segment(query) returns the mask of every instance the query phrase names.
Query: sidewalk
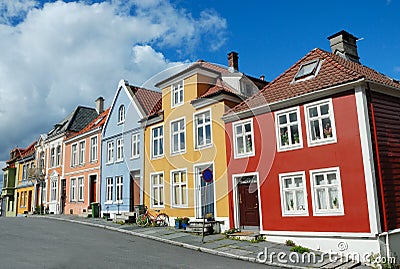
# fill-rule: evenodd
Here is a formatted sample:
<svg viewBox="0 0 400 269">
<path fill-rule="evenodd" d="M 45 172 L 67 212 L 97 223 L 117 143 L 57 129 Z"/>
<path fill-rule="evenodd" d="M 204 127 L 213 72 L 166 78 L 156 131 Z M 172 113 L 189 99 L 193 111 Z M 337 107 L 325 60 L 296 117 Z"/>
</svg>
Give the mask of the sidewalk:
<svg viewBox="0 0 400 269">
<path fill-rule="evenodd" d="M 150 239 L 199 251 L 216 255 L 253 262 L 258 262 L 257 257 L 263 260 L 264 264 L 287 268 L 370 268 L 368 267 L 360 266 L 359 263 L 342 261 L 332 262 L 327 255 L 322 255 L 318 252 L 314 252 L 307 254 L 315 257 L 314 260 L 306 258 L 302 262 L 302 254 L 290 251 L 291 247 L 281 244 L 266 241 L 258 242 L 242 241 L 225 238 L 224 234 L 215 234 L 205 236 L 204 243 L 201 242 L 203 236 L 185 232 L 182 230 L 177 230 L 173 227 L 148 227 L 144 228 L 140 227 L 135 224 L 120 224 L 99 218 L 85 218 L 72 215 L 46 215 L 37 217 L 43 217 L 87 225 L 116 231 L 132 235 Z M 291 262 L 298 258 L 300 262 Z M 264 255 L 258 255 L 262 251 Z"/>
</svg>

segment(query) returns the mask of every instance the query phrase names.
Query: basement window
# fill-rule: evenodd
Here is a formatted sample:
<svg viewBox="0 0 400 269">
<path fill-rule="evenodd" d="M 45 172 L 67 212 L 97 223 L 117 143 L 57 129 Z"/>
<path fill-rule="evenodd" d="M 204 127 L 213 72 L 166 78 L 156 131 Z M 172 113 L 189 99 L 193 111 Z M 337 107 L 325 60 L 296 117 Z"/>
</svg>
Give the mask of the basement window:
<svg viewBox="0 0 400 269">
<path fill-rule="evenodd" d="M 318 59 L 311 61 L 301 65 L 298 71 L 295 76 L 295 79 L 296 81 L 307 77 L 316 75 L 320 60 Z"/>
</svg>

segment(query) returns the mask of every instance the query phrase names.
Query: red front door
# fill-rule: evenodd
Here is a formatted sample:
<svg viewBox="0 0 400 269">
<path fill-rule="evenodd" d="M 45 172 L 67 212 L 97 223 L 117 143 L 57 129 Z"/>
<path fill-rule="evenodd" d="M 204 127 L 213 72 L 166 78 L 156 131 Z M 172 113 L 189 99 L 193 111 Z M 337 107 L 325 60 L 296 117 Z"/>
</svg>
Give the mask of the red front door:
<svg viewBox="0 0 400 269">
<path fill-rule="evenodd" d="M 238 187 L 239 204 L 240 212 L 240 227 L 247 226 L 259 226 L 259 217 L 258 198 L 258 194 L 257 190 L 251 192 L 249 191 L 250 184 L 239 184 Z"/>
</svg>

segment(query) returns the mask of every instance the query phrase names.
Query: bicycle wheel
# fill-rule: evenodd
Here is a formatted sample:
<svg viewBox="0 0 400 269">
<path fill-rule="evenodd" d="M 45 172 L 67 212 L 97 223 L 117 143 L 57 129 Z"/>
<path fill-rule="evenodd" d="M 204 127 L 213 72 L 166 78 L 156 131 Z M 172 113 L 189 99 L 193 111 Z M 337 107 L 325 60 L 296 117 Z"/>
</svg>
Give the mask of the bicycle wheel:
<svg viewBox="0 0 400 269">
<path fill-rule="evenodd" d="M 157 226 L 168 226 L 169 224 L 169 216 L 167 214 L 163 213 L 159 214 L 158 214 L 156 218 L 155 222 Z"/>
<path fill-rule="evenodd" d="M 142 214 L 138 216 L 136 220 L 136 224 L 141 227 L 145 227 L 147 226 L 149 221 L 147 216 L 143 214 Z"/>
</svg>

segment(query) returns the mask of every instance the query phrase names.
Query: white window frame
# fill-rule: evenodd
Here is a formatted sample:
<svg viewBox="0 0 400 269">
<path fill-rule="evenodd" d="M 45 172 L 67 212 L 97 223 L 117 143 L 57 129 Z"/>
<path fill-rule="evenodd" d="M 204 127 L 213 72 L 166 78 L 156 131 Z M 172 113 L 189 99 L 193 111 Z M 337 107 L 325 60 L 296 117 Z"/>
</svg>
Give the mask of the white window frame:
<svg viewBox="0 0 400 269">
<path fill-rule="evenodd" d="M 116 141 L 116 162 L 121 162 L 125 159 L 123 157 L 124 153 L 124 149 L 123 138 L 121 137 L 122 138 L 117 138 Z"/>
<path fill-rule="evenodd" d="M 131 137 L 131 158 L 134 159 L 139 158 L 140 156 L 140 133 L 133 133 Z"/>
<path fill-rule="evenodd" d="M 78 188 L 78 201 L 83 202 L 84 200 L 84 178 L 82 175 L 80 178 L 79 176 L 77 180 L 78 184 L 77 186 Z"/>
<path fill-rule="evenodd" d="M 75 202 L 77 199 L 77 179 L 75 178 L 71 178 L 70 181 L 70 200 L 71 202 Z"/>
<path fill-rule="evenodd" d="M 77 164 L 77 153 L 78 145 L 79 144 L 75 143 L 71 145 L 71 167 L 75 167 Z"/>
<path fill-rule="evenodd" d="M 51 186 L 50 191 L 51 191 L 50 196 L 50 201 L 55 202 L 53 201 L 57 201 L 57 180 L 55 180 L 51 179 L 50 182 L 50 188 Z"/>
<path fill-rule="evenodd" d="M 187 208 L 188 206 L 188 179 L 187 168 L 183 169 L 170 170 L 170 176 L 171 196 L 170 194 L 171 200 L 171 206 L 177 208 Z M 177 183 L 174 182 L 174 176 L 175 174 L 179 174 L 179 176 L 185 175 L 185 180 L 184 182 L 180 181 Z M 178 203 L 175 203 L 175 187 L 178 187 L 180 195 Z M 185 197 L 185 203 L 182 202 L 183 198 L 182 200 L 183 194 Z M 183 188 L 185 189 L 183 192 Z"/>
<path fill-rule="evenodd" d="M 123 124 L 125 121 L 125 107 L 123 104 L 119 107 L 118 112 L 118 124 Z"/>
<path fill-rule="evenodd" d="M 94 162 L 98 161 L 98 136 L 96 135 L 97 136 L 92 136 L 90 139 L 90 162 Z"/>
<path fill-rule="evenodd" d="M 52 147 L 50 150 L 50 167 L 55 167 L 55 151 L 56 151 L 55 147 Z"/>
<path fill-rule="evenodd" d="M 120 204 L 123 202 L 123 177 L 121 176 L 116 176 L 115 179 L 116 183 L 116 187 L 115 192 L 116 202 Z"/>
<path fill-rule="evenodd" d="M 79 142 L 79 148 L 78 161 L 79 165 L 84 165 L 85 161 L 86 144 L 86 141 L 84 140 Z"/>
<path fill-rule="evenodd" d="M 253 119 L 254 118 L 249 118 L 251 119 L 247 119 L 235 122 L 232 125 L 234 148 L 234 158 L 237 159 L 242 158 L 251 157 L 255 155 L 254 133 Z M 251 129 L 250 135 L 251 134 L 252 151 L 241 153 L 238 152 L 236 128 L 238 125 L 242 125 L 242 127 L 244 132 L 242 136 L 244 140 L 246 139 L 244 139 L 246 135 L 244 125 L 248 123 L 250 123 Z"/>
<path fill-rule="evenodd" d="M 160 158 L 164 156 L 164 132 L 165 134 L 164 126 L 162 125 L 158 125 L 151 128 L 151 143 L 150 147 L 151 151 L 151 158 L 154 159 Z M 160 143 L 161 140 L 162 148 L 162 154 L 158 153 L 156 156 L 154 153 L 154 141 L 156 140 Z M 154 130 L 160 128 L 161 128 L 163 133 L 162 135 L 158 135 L 155 139 L 154 134 Z"/>
<path fill-rule="evenodd" d="M 114 141 L 108 141 L 107 144 L 107 157 L 106 162 L 107 160 L 106 164 L 110 164 L 114 162 Z"/>
<path fill-rule="evenodd" d="M 150 198 L 151 208 L 164 208 L 165 204 L 165 189 L 164 184 L 165 180 L 164 175 L 164 171 L 159 171 L 161 172 L 156 172 L 150 173 Z M 159 199 L 162 194 L 162 202 L 161 204 L 161 199 L 158 200 L 160 200 L 158 204 L 154 204 L 154 197 L 153 192 L 154 194 L 154 188 L 157 188 Z M 155 184 L 154 185 L 153 176 L 155 176 L 160 177 L 158 176 L 162 175 L 162 178 L 161 183 Z M 160 181 L 158 178 L 158 182 Z M 160 190 L 162 187 L 162 191 Z"/>
<path fill-rule="evenodd" d="M 300 108 L 298 107 L 294 107 L 296 108 L 291 108 L 275 112 L 275 125 L 276 131 L 277 151 L 279 152 L 303 148 L 302 129 L 300 113 Z M 299 142 L 294 144 L 292 143 L 291 138 L 291 131 L 290 127 L 296 125 L 297 125 L 298 131 L 298 138 Z M 288 131 L 288 144 L 286 145 L 282 145 L 280 129 L 282 128 L 280 127 L 285 128 L 286 127 Z M 296 113 L 297 117 L 297 122 L 293 123 L 289 123 L 289 114 L 293 114 L 291 113 Z M 286 119 L 287 119 L 287 123 L 281 125 L 279 122 L 279 117 L 283 115 L 285 115 Z"/>
<path fill-rule="evenodd" d="M 340 215 L 344 215 L 344 207 L 340 175 L 340 171 L 339 167 L 334 167 L 330 168 L 327 168 L 314 170 L 310 170 L 310 177 L 312 197 L 313 209 L 313 214 L 316 216 L 327 216 Z M 333 202 L 331 208 L 330 202 L 329 195 L 326 195 L 327 209 L 317 209 L 317 194 L 316 189 L 324 189 L 328 194 L 327 189 L 331 186 L 335 186 L 337 189 L 337 198 L 338 208 L 334 208 Z M 337 184 L 331 185 L 327 184 L 323 185 L 316 185 L 315 180 L 315 175 L 324 175 L 325 179 L 327 174 L 330 174 L 335 172 L 336 176 Z"/>
<path fill-rule="evenodd" d="M 306 184 L 307 180 L 306 181 L 305 171 L 300 171 L 296 172 L 286 173 L 279 174 L 280 193 L 281 201 L 282 216 L 309 216 L 308 207 L 307 188 Z M 289 178 L 292 180 L 299 177 L 301 177 L 303 183 L 303 187 L 295 187 L 285 188 L 285 179 Z M 303 193 L 304 205 L 304 209 L 302 210 L 297 209 L 297 191 L 302 191 Z M 285 192 L 291 192 L 294 197 L 292 201 L 293 205 L 293 209 L 288 209 L 289 205 L 287 204 Z"/>
<path fill-rule="evenodd" d="M 183 104 L 184 102 L 184 80 L 180 80 L 182 81 L 177 82 L 172 85 L 171 86 L 171 107 L 174 108 L 179 106 Z M 178 102 L 175 102 L 175 92 L 178 96 Z"/>
<path fill-rule="evenodd" d="M 61 145 L 58 145 L 56 148 L 56 166 L 60 166 L 61 164 L 61 158 L 62 150 Z"/>
<path fill-rule="evenodd" d="M 106 177 L 106 196 L 105 194 L 106 199 L 105 203 L 111 203 L 113 202 L 113 198 L 114 192 L 113 194 L 114 186 L 114 181 L 113 177 Z"/>
<path fill-rule="evenodd" d="M 193 117 L 194 125 L 193 123 L 194 131 L 194 141 L 195 149 L 200 149 L 209 147 L 213 145 L 213 139 L 212 132 L 213 134 L 212 125 L 212 114 L 211 109 L 207 109 L 194 114 Z M 202 135 L 203 133 L 203 141 L 204 143 L 200 145 L 198 139 L 198 130 L 199 128 L 203 128 Z M 210 139 L 211 140 L 207 141 L 206 136 L 206 126 L 209 125 L 210 127 Z M 203 123 L 199 125 L 198 126 L 197 119 L 201 116 L 203 119 Z M 206 116 L 205 116 L 208 112 L 210 120 L 209 123 L 205 123 Z"/>
<path fill-rule="evenodd" d="M 307 140 L 309 147 L 328 144 L 337 142 L 336 129 L 334 113 L 333 103 L 331 98 L 311 103 L 304 106 L 304 110 L 306 122 L 307 132 Z M 317 106 L 318 116 L 312 119 L 319 120 L 319 125 L 320 131 L 323 137 L 319 139 L 313 140 L 312 137 L 312 133 L 310 121 L 311 120 L 308 113 L 308 109 Z M 324 137 L 324 128 L 322 125 L 322 119 L 327 117 L 325 116 L 321 116 L 319 107 L 328 103 L 329 109 L 329 115 L 331 123 L 331 137 Z"/>
<path fill-rule="evenodd" d="M 170 131 L 171 135 L 170 137 L 170 141 L 171 149 L 170 147 L 171 153 L 171 155 L 180 154 L 182 154 L 186 152 L 186 122 L 185 117 L 181 117 L 183 118 L 180 118 L 170 122 Z M 181 121 L 183 121 L 183 129 L 179 129 L 175 132 L 173 130 L 173 126 L 174 124 L 178 124 L 178 129 L 180 124 Z M 177 135 L 178 139 L 178 148 L 175 152 L 174 149 L 174 136 Z M 181 139 L 181 135 L 183 132 L 183 140 L 184 138 L 183 148 L 181 148 L 182 143 Z"/>
</svg>

